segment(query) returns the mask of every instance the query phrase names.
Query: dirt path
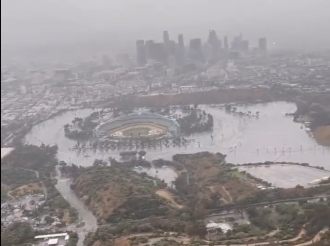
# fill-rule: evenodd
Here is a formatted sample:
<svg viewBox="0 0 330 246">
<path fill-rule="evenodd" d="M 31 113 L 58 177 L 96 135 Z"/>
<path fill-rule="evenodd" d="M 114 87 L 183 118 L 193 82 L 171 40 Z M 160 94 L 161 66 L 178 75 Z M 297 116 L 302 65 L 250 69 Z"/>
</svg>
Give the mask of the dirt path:
<svg viewBox="0 0 330 246">
<path fill-rule="evenodd" d="M 164 190 L 159 190 L 155 193 L 158 195 L 163 198 L 167 200 L 173 205 L 177 208 L 179 209 L 183 208 L 183 206 L 177 203 L 174 198 L 172 194 L 168 191 L 163 189 Z"/>
<path fill-rule="evenodd" d="M 308 246 L 315 243 L 316 242 L 320 241 L 322 237 L 322 234 L 327 230 L 322 230 L 324 231 L 321 231 L 311 240 L 307 242 L 295 245 L 296 246 Z"/>
<path fill-rule="evenodd" d="M 228 200 L 228 204 L 229 203 L 233 202 L 233 199 L 230 193 L 230 191 L 229 193 L 223 185 L 222 187 L 223 191 L 224 191 L 228 198 L 227 202 Z"/>
<path fill-rule="evenodd" d="M 219 193 L 223 196 L 222 197 L 220 200 L 224 202 L 226 204 L 230 203 L 234 200 L 233 199 L 231 195 L 226 189 L 224 186 L 221 186 L 222 192 L 217 192 L 214 186 L 210 186 L 209 188 L 212 192 L 216 194 Z"/>
<path fill-rule="evenodd" d="M 279 231 L 279 229 L 275 230 L 271 232 L 268 234 L 267 235 L 267 236 L 272 237 L 276 235 Z"/>
</svg>

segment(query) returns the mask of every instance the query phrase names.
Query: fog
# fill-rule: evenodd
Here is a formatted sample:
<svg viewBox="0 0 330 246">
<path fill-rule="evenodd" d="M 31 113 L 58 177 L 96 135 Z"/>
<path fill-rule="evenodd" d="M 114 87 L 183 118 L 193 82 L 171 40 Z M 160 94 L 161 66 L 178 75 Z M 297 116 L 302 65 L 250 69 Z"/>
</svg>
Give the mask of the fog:
<svg viewBox="0 0 330 246">
<path fill-rule="evenodd" d="M 162 30 L 168 30 L 173 40 L 180 33 L 184 34 L 185 40 L 195 37 L 202 37 L 205 41 L 208 29 L 215 29 L 220 37 L 227 35 L 231 37 L 242 32 L 252 45 L 256 45 L 258 37 L 267 37 L 270 43 L 277 43 L 273 48 L 311 48 L 327 46 L 330 42 L 330 0 L 325 0 L 1 0 L 1 45 L 3 51 L 12 51 L 34 49 L 44 52 L 51 50 L 71 50 L 77 52 L 101 52 L 105 51 L 115 53 L 134 50 L 134 40 L 139 39 L 162 39 Z"/>
</svg>

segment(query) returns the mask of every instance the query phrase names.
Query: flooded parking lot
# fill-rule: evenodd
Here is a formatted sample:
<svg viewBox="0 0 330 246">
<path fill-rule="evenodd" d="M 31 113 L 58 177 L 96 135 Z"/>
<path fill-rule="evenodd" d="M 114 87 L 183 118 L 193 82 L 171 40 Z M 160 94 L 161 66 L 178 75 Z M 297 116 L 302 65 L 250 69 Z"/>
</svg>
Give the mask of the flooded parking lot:
<svg viewBox="0 0 330 246">
<path fill-rule="evenodd" d="M 312 180 L 320 179 L 320 177 L 330 176 L 330 173 L 320 170 L 303 167 L 299 166 L 281 165 L 272 166 L 246 167 L 240 167 L 239 170 L 248 172 L 255 176 L 267 181 L 276 187 L 291 188 L 293 184 L 308 187 L 310 186 L 309 182 L 314 181 Z"/>
<path fill-rule="evenodd" d="M 160 158 L 171 159 L 174 154 L 183 153 L 193 153 L 202 151 L 221 152 L 227 155 L 227 162 L 236 164 L 262 162 L 269 161 L 307 163 L 314 166 L 321 166 L 330 170 L 330 152 L 329 148 L 318 145 L 314 139 L 307 133 L 302 124 L 293 122 L 292 117 L 285 116 L 286 113 L 293 113 L 296 109 L 295 104 L 284 102 L 261 104 L 247 106 L 237 106 L 237 112 L 246 113 L 242 115 L 227 113 L 222 107 L 221 109 L 208 106 L 199 106 L 214 116 L 214 128 L 212 133 L 197 134 L 189 137 L 195 139 L 194 143 L 186 147 L 167 147 L 147 149 L 147 159 L 151 160 Z M 41 143 L 59 146 L 58 158 L 69 163 L 85 166 L 92 165 L 95 159 L 106 159 L 112 157 L 119 159 L 119 151 L 93 151 L 89 150 L 85 154 L 69 150 L 77 143 L 73 140 L 67 139 L 64 135 L 63 125 L 71 122 L 75 117 L 85 117 L 91 114 L 93 110 L 79 110 L 67 112 L 55 118 L 35 126 L 26 137 L 26 141 L 31 144 L 40 145 Z M 314 179 L 324 177 L 324 173 L 309 170 L 301 171 L 295 167 L 290 166 L 285 168 L 285 172 L 281 166 L 266 168 L 260 167 L 247 170 L 256 176 L 269 180 L 270 176 L 274 179 L 280 179 L 285 181 L 277 182 L 279 186 L 284 187 L 307 183 Z M 169 182 L 174 179 L 175 172 L 166 170 L 150 170 L 149 173 L 155 175 Z M 258 111 L 259 117 L 252 117 L 247 114 L 256 115 Z M 294 173 L 302 173 L 294 178 Z M 269 177 L 263 175 L 269 172 Z M 293 173 L 291 177 L 287 174 Z"/>
</svg>

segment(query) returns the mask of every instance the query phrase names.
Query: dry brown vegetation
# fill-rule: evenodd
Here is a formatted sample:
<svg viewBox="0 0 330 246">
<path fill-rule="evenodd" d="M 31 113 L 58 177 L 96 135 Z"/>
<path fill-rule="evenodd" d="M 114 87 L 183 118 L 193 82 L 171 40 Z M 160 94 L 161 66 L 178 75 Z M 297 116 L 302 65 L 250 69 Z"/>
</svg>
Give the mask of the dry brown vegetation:
<svg viewBox="0 0 330 246">
<path fill-rule="evenodd" d="M 313 133 L 316 141 L 320 144 L 327 146 L 330 146 L 330 126 L 323 126 L 316 128 Z"/>
<path fill-rule="evenodd" d="M 43 194 L 43 190 L 40 184 L 38 183 L 29 183 L 31 184 L 21 186 L 15 189 L 8 192 L 8 195 L 11 197 L 22 197 L 28 195 L 40 193 Z"/>
<path fill-rule="evenodd" d="M 171 204 L 175 207 L 180 209 L 183 208 L 183 205 L 179 204 L 176 200 L 174 194 L 173 194 L 169 191 L 165 189 L 161 189 L 161 190 L 156 191 L 156 194 L 161 197 L 165 199 L 171 203 L 169 204 Z"/>
<path fill-rule="evenodd" d="M 207 207 L 208 207 L 213 203 L 214 205 L 214 200 L 221 200 L 225 203 L 229 203 L 242 200 L 257 191 L 255 183 L 243 174 L 235 170 L 232 165 L 224 164 L 224 158 L 221 154 L 201 153 L 196 154 L 186 155 L 178 155 L 174 157 L 178 162 L 182 163 L 187 173 L 190 184 L 190 188 L 186 187 L 180 190 L 184 190 L 187 188 L 187 192 L 193 195 L 195 200 Z M 180 181 L 183 182 L 187 180 L 186 173 L 182 173 L 178 180 L 180 186 Z"/>
<path fill-rule="evenodd" d="M 118 222 L 127 219 L 140 219 L 145 218 L 151 215 L 161 216 L 166 214 L 171 207 L 166 200 L 156 195 L 156 191 L 167 186 L 160 180 L 153 181 L 146 175 L 137 173 L 129 169 L 114 165 L 110 167 L 95 167 L 87 168 L 76 180 L 72 187 L 76 194 L 80 197 L 96 216 L 100 222 Z"/>
<path fill-rule="evenodd" d="M 138 194 L 129 196 L 117 209 L 113 209 L 112 216 L 108 221 L 114 221 L 113 216 L 123 218 L 116 226 L 102 225 L 97 232 L 89 234 L 85 242 L 87 246 L 127 245 L 137 245 L 154 244 L 155 240 L 148 241 L 149 236 L 156 234 L 162 239 L 165 232 L 169 235 L 172 231 L 180 234 L 185 233 L 187 239 L 192 238 L 204 239 L 207 233 L 203 221 L 210 210 L 205 209 L 223 208 L 246 203 L 254 203 L 292 198 L 307 197 L 316 194 L 324 194 L 329 193 L 329 187 L 323 186 L 306 189 L 300 186 L 290 189 L 270 189 L 259 191 L 256 187 L 258 180 L 243 172 L 238 172 L 234 165 L 225 163 L 225 156 L 219 153 L 215 154 L 204 152 L 194 154 L 173 155 L 173 162 L 158 163 L 182 170 L 177 172 L 179 176 L 175 183 L 178 190 L 167 188 L 150 188 L 148 195 L 143 195 L 141 200 Z M 236 225 L 230 233 L 217 235 L 218 245 L 226 245 L 228 241 L 233 245 L 246 243 L 267 242 L 267 238 L 278 238 L 287 242 L 305 242 L 314 237 L 323 227 L 329 223 L 328 216 L 328 204 L 318 204 L 309 203 L 289 204 L 283 204 L 272 208 L 252 207 L 247 210 L 251 223 L 250 225 Z M 153 211 L 149 212 L 155 201 L 155 194 L 163 198 L 161 205 L 166 204 L 167 208 L 162 218 Z M 135 221 L 125 221 L 127 213 L 141 214 L 147 219 Z M 121 175 L 117 172 L 133 172 L 122 168 L 114 171 L 116 176 Z M 136 188 L 142 185 L 139 177 L 134 180 Z M 308 238 L 301 238 L 299 232 L 308 232 Z M 147 208 L 148 212 L 140 212 L 142 208 Z M 114 193 L 118 197 L 124 200 L 118 193 Z M 182 238 L 175 237 L 182 243 Z M 130 174 L 133 178 L 137 174 Z M 128 235 L 132 237 L 126 241 Z M 301 228 L 306 225 L 304 230 Z M 123 209 L 126 213 L 122 213 Z"/>
</svg>

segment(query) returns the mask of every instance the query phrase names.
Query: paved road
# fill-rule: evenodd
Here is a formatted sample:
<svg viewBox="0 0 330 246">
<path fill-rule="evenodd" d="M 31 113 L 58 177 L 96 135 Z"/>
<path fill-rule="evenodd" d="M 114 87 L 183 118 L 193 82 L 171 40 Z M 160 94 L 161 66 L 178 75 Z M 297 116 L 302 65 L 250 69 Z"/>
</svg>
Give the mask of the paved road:
<svg viewBox="0 0 330 246">
<path fill-rule="evenodd" d="M 72 230 L 77 232 L 79 236 L 79 240 L 77 246 L 83 246 L 83 243 L 88 232 L 91 232 L 96 230 L 98 226 L 96 217 L 86 208 L 82 201 L 78 199 L 78 198 L 71 189 L 70 186 L 72 182 L 68 179 L 63 179 L 59 176 L 59 172 L 57 172 L 57 179 L 58 181 L 56 187 L 57 189 L 61 194 L 69 203 L 72 207 L 76 209 L 79 215 L 80 219 L 84 221 L 85 225 L 81 228 L 75 229 L 77 228 L 72 228 Z"/>
</svg>

